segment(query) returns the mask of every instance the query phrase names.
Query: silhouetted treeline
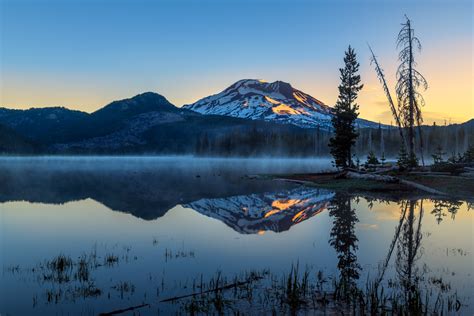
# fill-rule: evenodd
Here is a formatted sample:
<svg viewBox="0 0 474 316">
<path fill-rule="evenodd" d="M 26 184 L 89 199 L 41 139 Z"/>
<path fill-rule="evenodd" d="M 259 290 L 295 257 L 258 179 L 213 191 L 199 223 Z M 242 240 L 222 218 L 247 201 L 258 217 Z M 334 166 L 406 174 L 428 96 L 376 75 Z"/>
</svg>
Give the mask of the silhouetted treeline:
<svg viewBox="0 0 474 316">
<path fill-rule="evenodd" d="M 200 134 L 196 140 L 195 153 L 199 155 L 249 156 L 258 155 L 307 156 L 329 156 L 328 142 L 332 134 L 326 131 L 315 129 L 309 129 L 295 133 L 291 131 L 266 130 L 255 126 L 250 132 L 241 130 L 230 131 L 229 133 L 216 135 L 207 133 Z M 422 135 L 424 148 L 423 152 L 425 159 L 429 160 L 440 145 L 449 157 L 453 154 L 464 153 L 470 145 L 474 143 L 474 121 L 467 122 L 469 123 L 446 126 L 422 126 Z M 354 154 L 362 159 L 371 151 L 380 156 L 384 153 L 385 157 L 397 157 L 401 146 L 399 131 L 395 128 L 382 128 L 374 129 L 367 128 L 358 130 L 359 135 L 354 148 Z M 417 132 L 417 144 L 419 144 L 419 136 Z M 421 154 L 418 148 L 417 155 Z"/>
<path fill-rule="evenodd" d="M 226 156 L 266 156 L 299 157 L 330 156 L 328 144 L 332 133 L 321 129 L 303 129 L 289 125 L 267 124 L 257 121 L 235 127 L 222 127 L 217 124 L 221 121 L 216 118 L 216 122 L 212 127 L 207 126 L 199 129 L 188 129 L 174 122 L 172 130 L 169 126 L 148 132 L 142 136 L 144 141 L 139 145 L 120 146 L 116 148 L 105 147 L 98 143 L 96 147 L 77 148 L 72 145 L 64 149 L 52 147 L 28 141 L 18 135 L 11 133 L 0 133 L 0 154 L 82 154 L 119 155 L 142 154 L 171 155 Z M 453 154 L 464 153 L 469 146 L 474 144 L 474 120 L 462 124 L 443 126 L 422 126 L 422 132 L 424 143 L 424 159 L 431 163 L 431 155 L 435 153 L 440 145 L 447 159 Z M 364 161 L 368 153 L 372 151 L 379 158 L 383 152 L 386 158 L 397 156 L 401 146 L 399 134 L 396 128 L 357 129 L 359 136 L 353 149 L 354 154 Z"/>
<path fill-rule="evenodd" d="M 235 130 L 225 134 L 210 134 L 206 132 L 199 136 L 196 141 L 195 154 L 200 155 L 249 156 L 270 155 L 289 156 L 321 156 L 330 154 L 327 145 L 330 137 L 330 133 L 315 129 L 299 130 L 299 132 L 283 130 L 268 130 L 255 125 L 250 131 L 240 130 Z"/>
<path fill-rule="evenodd" d="M 469 145 L 474 144 L 474 121 L 472 120 L 463 124 L 457 124 L 446 126 L 431 125 L 422 127 L 421 132 L 423 140 L 423 152 L 425 159 L 430 160 L 432 155 L 436 152 L 437 148 L 441 147 L 448 157 L 454 154 L 463 153 L 468 149 Z M 397 156 L 401 146 L 400 136 L 398 132 L 395 128 L 389 129 L 380 129 L 365 129 L 359 130 L 359 136 L 356 143 L 356 155 L 363 157 L 370 151 L 374 152 L 377 156 L 381 156 L 382 152 L 388 157 L 393 157 Z M 420 146 L 419 131 L 416 132 L 416 153 L 420 157 Z"/>
</svg>

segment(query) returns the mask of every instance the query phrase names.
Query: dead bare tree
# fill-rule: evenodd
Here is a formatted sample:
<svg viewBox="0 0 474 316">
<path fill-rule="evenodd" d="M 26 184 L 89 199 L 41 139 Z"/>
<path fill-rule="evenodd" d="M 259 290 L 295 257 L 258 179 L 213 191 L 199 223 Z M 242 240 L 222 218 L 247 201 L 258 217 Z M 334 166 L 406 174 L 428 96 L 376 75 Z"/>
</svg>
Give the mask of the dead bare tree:
<svg viewBox="0 0 474 316">
<path fill-rule="evenodd" d="M 415 127 L 421 125 L 423 121 L 422 117 L 421 108 L 425 103 L 423 97 L 419 91 L 421 89 L 427 90 L 428 86 L 427 81 L 420 72 L 415 69 L 416 65 L 414 54 L 415 49 L 421 50 L 421 44 L 418 38 L 414 35 L 414 31 L 411 25 L 411 21 L 406 16 L 406 22 L 402 24 L 402 28 L 398 34 L 397 43 L 397 48 L 400 48 L 399 57 L 400 64 L 397 71 L 397 79 L 396 90 L 398 102 L 398 112 L 400 115 L 402 123 L 408 130 L 409 164 L 412 167 L 417 165 L 415 150 Z"/>
<path fill-rule="evenodd" d="M 371 64 L 374 64 L 376 73 L 378 77 L 380 82 L 382 85 L 390 107 L 393 116 L 397 125 L 401 140 L 402 144 L 406 149 L 406 144 L 405 137 L 403 133 L 402 126 L 399 115 L 396 108 L 385 78 L 384 72 L 382 68 L 381 68 L 371 47 L 368 45 L 369 49 L 371 53 Z"/>
<path fill-rule="evenodd" d="M 411 21 L 405 16 L 406 22 L 402 24 L 402 28 L 399 33 L 397 39 L 397 48 L 400 48 L 399 57 L 400 64 L 397 71 L 397 83 L 395 88 L 397 97 L 397 107 L 396 107 L 387 84 L 383 70 L 380 66 L 372 49 L 369 44 L 371 55 L 371 61 L 375 66 L 376 73 L 382 85 L 390 107 L 393 116 L 398 127 L 403 148 L 408 151 L 408 167 L 413 167 L 417 165 L 417 161 L 415 151 L 415 128 L 418 127 L 418 132 L 420 143 L 421 160 L 424 166 L 423 147 L 423 140 L 421 126 L 423 121 L 421 109 L 425 104 L 423 97 L 419 91 L 421 89 L 426 90 L 428 86 L 426 79 L 415 68 L 417 65 L 414 58 L 414 50 L 421 50 L 421 45 L 419 39 L 414 35 L 414 31 L 411 25 Z M 408 131 L 408 135 L 405 135 L 404 129 Z"/>
</svg>

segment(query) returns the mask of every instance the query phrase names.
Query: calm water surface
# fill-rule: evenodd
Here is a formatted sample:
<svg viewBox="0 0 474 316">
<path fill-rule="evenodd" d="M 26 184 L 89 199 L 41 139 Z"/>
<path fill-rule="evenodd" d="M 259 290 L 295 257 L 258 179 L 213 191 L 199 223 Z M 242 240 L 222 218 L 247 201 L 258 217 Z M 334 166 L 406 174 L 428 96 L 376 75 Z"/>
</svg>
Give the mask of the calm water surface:
<svg viewBox="0 0 474 316">
<path fill-rule="evenodd" d="M 273 275 L 285 274 L 296 264 L 309 270 L 312 276 L 321 270 L 330 283 L 336 276 L 346 275 L 362 286 L 369 280 L 377 280 L 388 289 L 414 282 L 428 294 L 434 304 L 438 296 L 455 297 L 461 304 L 457 314 L 473 314 L 472 294 L 474 290 L 473 263 L 473 212 L 466 201 L 406 200 L 383 200 L 366 197 L 347 196 L 326 190 L 278 181 L 260 180 L 248 175 L 268 173 L 316 172 L 332 168 L 328 160 L 317 160 L 152 158 L 57 158 L 1 158 L 0 164 L 0 315 L 93 314 L 127 308 L 145 303 L 150 305 L 139 310 L 141 314 L 165 314 L 183 311 L 179 303 L 159 302 L 166 298 L 192 293 L 196 283 L 205 282 L 219 275 L 230 278 L 241 276 L 250 271 L 271 271 Z M 87 271 L 81 270 L 81 258 L 87 265 Z M 63 258 L 63 266 L 58 270 L 58 258 Z"/>
</svg>

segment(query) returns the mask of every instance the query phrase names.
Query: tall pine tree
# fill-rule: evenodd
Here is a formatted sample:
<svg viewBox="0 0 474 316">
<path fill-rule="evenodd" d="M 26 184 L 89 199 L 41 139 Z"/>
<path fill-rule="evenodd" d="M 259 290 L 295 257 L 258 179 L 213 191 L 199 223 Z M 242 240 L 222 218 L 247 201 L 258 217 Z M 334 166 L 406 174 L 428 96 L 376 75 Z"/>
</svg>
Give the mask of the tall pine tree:
<svg viewBox="0 0 474 316">
<path fill-rule="evenodd" d="M 343 169 L 353 166 L 351 150 L 358 136 L 355 127 L 355 121 L 359 115 L 358 110 L 359 107 L 355 101 L 357 99 L 358 93 L 363 87 L 360 77 L 357 73 L 359 69 L 359 64 L 356 59 L 356 52 L 349 46 L 344 58 L 345 67 L 340 69 L 339 68 L 341 83 L 338 88 L 339 92 L 338 100 L 334 108 L 334 115 L 332 118 L 332 123 L 334 130 L 334 135 L 329 142 L 330 151 L 334 158 L 336 166 Z"/>
</svg>

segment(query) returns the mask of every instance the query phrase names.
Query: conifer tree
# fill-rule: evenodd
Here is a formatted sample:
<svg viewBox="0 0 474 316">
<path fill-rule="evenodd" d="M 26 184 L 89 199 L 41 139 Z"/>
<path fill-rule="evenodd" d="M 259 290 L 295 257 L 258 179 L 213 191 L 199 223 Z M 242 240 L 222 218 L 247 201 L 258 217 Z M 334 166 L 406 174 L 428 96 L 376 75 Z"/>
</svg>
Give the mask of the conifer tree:
<svg viewBox="0 0 474 316">
<path fill-rule="evenodd" d="M 468 163 L 474 163 L 474 145 L 471 145 L 462 156 L 461 161 L 461 162 Z"/>
<path fill-rule="evenodd" d="M 370 151 L 367 157 L 366 163 L 365 164 L 366 166 L 373 165 L 378 165 L 381 163 L 375 155 L 373 151 Z"/>
<path fill-rule="evenodd" d="M 410 160 L 407 152 L 405 146 L 401 146 L 398 157 L 397 164 L 400 170 L 404 170 L 410 167 Z"/>
<path fill-rule="evenodd" d="M 442 145 L 438 145 L 434 154 L 432 155 L 434 164 L 436 165 L 437 164 L 443 163 L 443 158 L 446 153 L 443 150 L 441 146 Z"/>
<path fill-rule="evenodd" d="M 385 159 L 385 154 L 386 153 L 382 152 L 380 162 L 383 167 L 385 165 L 386 157 Z"/>
<path fill-rule="evenodd" d="M 339 86 L 339 96 L 336 104 L 334 108 L 334 115 L 332 118 L 332 123 L 334 130 L 334 135 L 329 142 L 330 151 L 334 158 L 335 164 L 338 168 L 344 169 L 353 166 L 351 150 L 358 136 L 355 127 L 355 121 L 359 115 L 358 110 L 359 106 L 355 103 L 359 92 L 363 86 L 361 83 L 360 75 L 357 74 L 359 67 L 354 49 L 349 46 L 344 58 L 345 67 L 339 69 L 341 82 Z"/>
</svg>

